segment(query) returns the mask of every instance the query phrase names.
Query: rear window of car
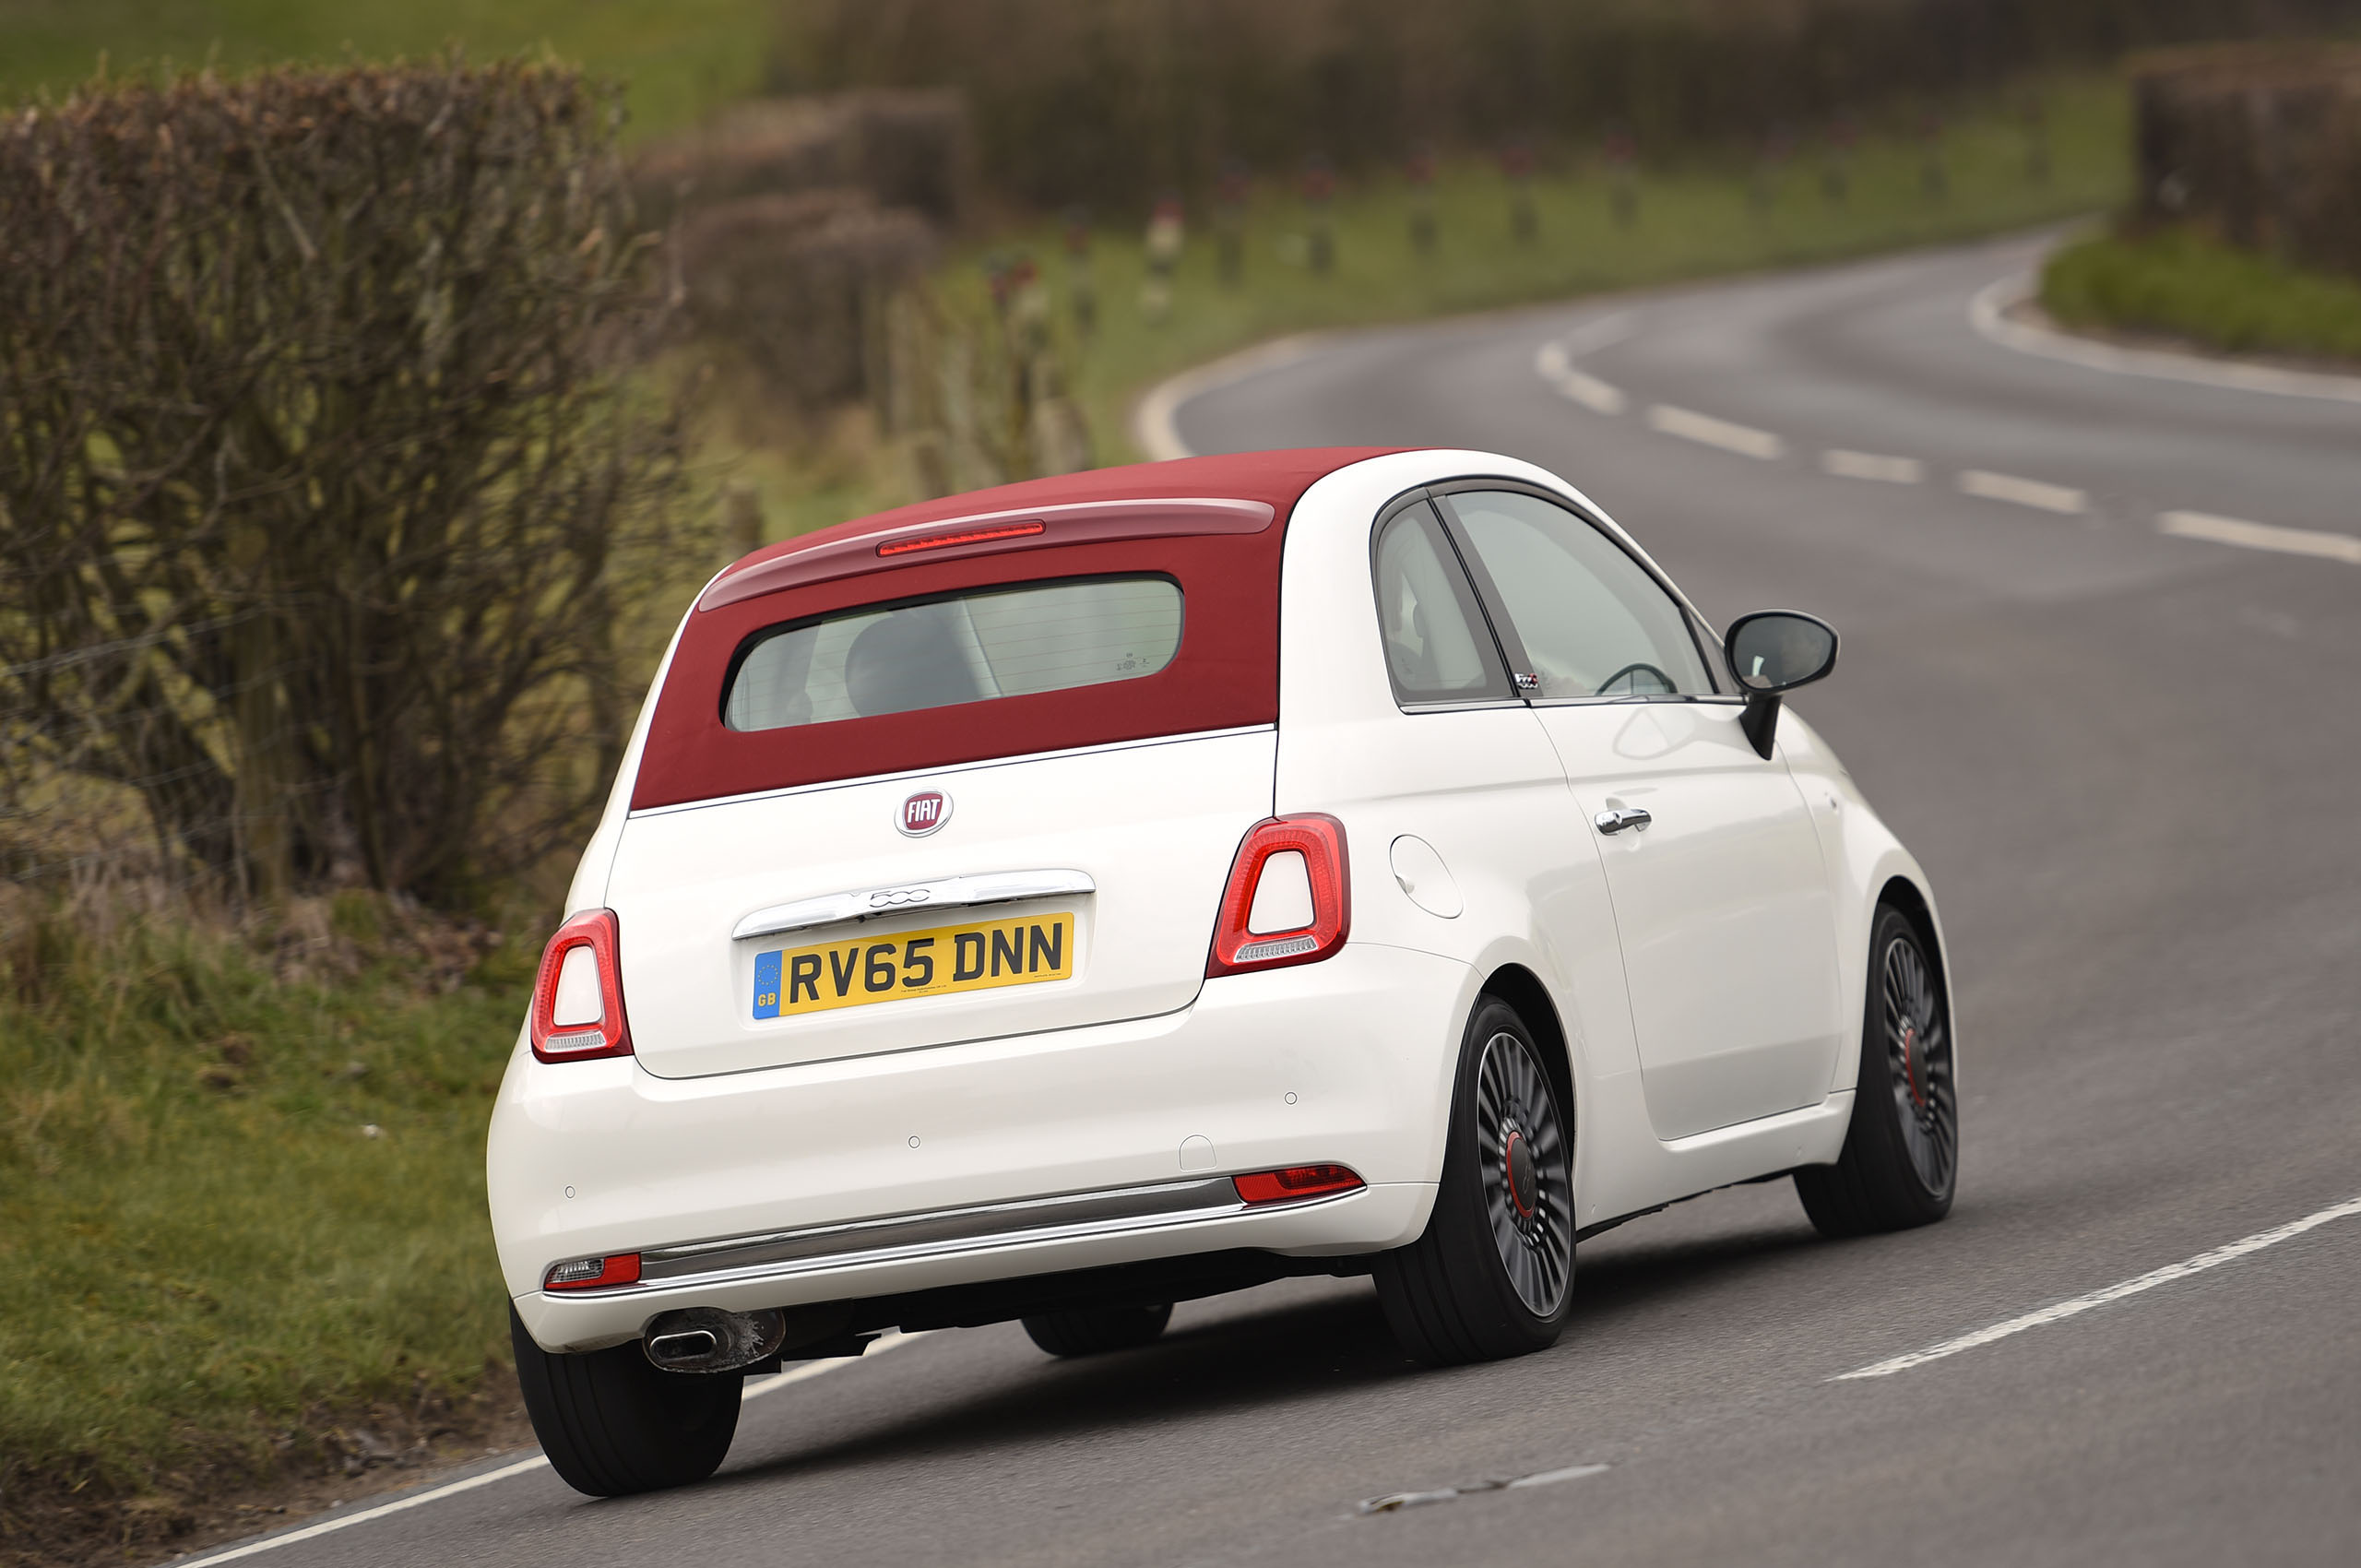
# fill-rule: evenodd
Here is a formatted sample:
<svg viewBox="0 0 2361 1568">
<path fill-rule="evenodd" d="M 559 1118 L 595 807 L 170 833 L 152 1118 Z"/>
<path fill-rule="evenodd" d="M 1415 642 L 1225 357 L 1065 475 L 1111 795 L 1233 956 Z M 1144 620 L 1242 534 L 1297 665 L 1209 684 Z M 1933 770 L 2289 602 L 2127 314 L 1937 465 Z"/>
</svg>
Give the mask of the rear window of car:
<svg viewBox="0 0 2361 1568">
<path fill-rule="evenodd" d="M 683 621 L 642 731 L 629 807 L 645 811 L 1096 747 L 1273 725 L 1278 717 L 1280 571 L 1287 517 L 1306 488 L 1366 451 L 1253 453 L 1036 480 L 865 517 L 757 553 L 717 577 Z M 977 520 L 1006 524 L 1006 533 L 961 534 Z"/>
<path fill-rule="evenodd" d="M 1182 589 L 1168 576 L 1142 575 L 1001 586 L 889 605 L 866 607 L 765 629 L 748 639 L 730 672 L 722 704 L 722 720 L 733 731 L 756 731 L 821 724 L 1067 690 L 1151 676 L 1169 665 L 1181 644 Z"/>
</svg>

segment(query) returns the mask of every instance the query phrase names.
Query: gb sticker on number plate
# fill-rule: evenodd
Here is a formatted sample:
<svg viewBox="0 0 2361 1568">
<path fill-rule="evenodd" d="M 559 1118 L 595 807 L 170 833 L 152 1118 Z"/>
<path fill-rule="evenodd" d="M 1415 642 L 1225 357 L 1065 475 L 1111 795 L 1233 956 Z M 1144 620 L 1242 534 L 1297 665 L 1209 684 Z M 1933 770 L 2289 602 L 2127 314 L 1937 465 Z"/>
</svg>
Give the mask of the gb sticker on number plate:
<svg viewBox="0 0 2361 1568">
<path fill-rule="evenodd" d="M 1072 977 L 1074 954 L 1073 914 L 1058 914 L 955 925 L 798 948 L 761 951 L 753 956 L 752 1015 L 757 1021 L 915 997 L 1050 981 Z"/>
</svg>

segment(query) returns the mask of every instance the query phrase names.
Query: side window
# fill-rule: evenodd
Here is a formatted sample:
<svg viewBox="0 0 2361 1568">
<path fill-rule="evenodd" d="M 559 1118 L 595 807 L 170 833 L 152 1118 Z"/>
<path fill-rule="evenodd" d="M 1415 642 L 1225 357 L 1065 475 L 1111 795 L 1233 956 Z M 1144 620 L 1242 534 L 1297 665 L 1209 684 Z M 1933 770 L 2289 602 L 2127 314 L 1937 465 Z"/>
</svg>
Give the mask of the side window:
<svg viewBox="0 0 2361 1568">
<path fill-rule="evenodd" d="M 1564 507 L 1519 492 L 1472 491 L 1453 493 L 1446 498 L 1540 681 L 1539 698 L 1614 697 L 1712 694 L 1715 689 L 1680 606 L 1637 562 L 1600 530 Z"/>
<path fill-rule="evenodd" d="M 1430 506 L 1422 500 L 1383 523 L 1373 552 L 1373 577 L 1384 656 L 1396 699 L 1402 705 L 1511 699 L 1513 695 L 1468 581 Z"/>
</svg>

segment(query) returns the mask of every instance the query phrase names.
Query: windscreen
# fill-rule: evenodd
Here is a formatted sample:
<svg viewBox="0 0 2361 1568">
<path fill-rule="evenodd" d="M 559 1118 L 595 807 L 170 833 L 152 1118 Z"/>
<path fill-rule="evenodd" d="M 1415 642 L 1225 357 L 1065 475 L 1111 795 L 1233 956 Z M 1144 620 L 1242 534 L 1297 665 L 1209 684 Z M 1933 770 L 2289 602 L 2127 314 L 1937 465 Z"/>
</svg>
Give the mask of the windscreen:
<svg viewBox="0 0 2361 1568">
<path fill-rule="evenodd" d="M 1168 576 L 1139 576 L 1088 578 L 989 588 L 908 603 L 852 611 L 760 633 L 739 660 L 724 695 L 723 721 L 734 731 L 765 731 L 893 714 L 1089 686 L 1152 675 L 1169 665 L 1180 643 L 1182 590 Z"/>
</svg>

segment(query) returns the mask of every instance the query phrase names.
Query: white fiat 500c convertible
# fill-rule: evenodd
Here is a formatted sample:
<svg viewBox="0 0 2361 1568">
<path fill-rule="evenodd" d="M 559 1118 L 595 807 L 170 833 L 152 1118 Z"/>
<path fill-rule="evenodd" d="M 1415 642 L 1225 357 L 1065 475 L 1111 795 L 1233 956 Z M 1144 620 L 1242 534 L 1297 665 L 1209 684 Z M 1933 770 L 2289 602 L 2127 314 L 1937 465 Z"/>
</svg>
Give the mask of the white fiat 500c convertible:
<svg viewBox="0 0 2361 1568">
<path fill-rule="evenodd" d="M 1535 1351 L 1560 1333 L 1583 1236 L 1710 1188 L 1789 1172 L 1820 1229 L 1848 1234 L 1934 1221 L 1950 1207 L 1957 1157 L 1955 1045 L 1939 919 L 1923 873 L 1780 694 L 1828 673 L 1838 644 L 1823 622 L 1781 610 L 1741 617 L 1721 639 L 1629 537 L 1551 473 L 1473 450 L 1318 450 L 1200 458 L 1038 481 L 880 515 L 756 552 L 717 576 L 681 623 L 550 944 L 490 1130 L 489 1195 L 527 1408 L 558 1474 L 585 1492 L 622 1493 L 702 1479 L 723 1459 L 746 1372 L 859 1351 L 877 1333 L 1019 1320 L 1046 1351 L 1081 1355 L 1153 1339 L 1177 1301 L 1299 1274 L 1372 1275 L 1389 1324 L 1412 1356 L 1444 1364 Z"/>
</svg>

